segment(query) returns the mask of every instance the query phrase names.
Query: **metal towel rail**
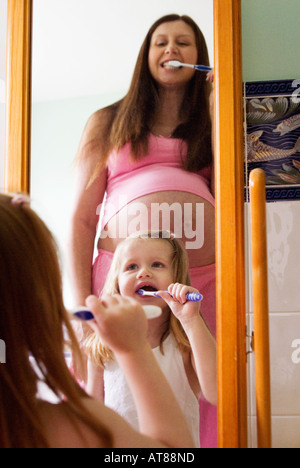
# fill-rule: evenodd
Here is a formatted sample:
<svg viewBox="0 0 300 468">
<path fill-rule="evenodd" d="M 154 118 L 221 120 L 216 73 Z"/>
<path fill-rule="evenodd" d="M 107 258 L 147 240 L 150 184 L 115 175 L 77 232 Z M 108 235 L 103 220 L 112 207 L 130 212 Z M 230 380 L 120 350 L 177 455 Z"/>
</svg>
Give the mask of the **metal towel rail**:
<svg viewBox="0 0 300 468">
<path fill-rule="evenodd" d="M 270 368 L 269 331 L 268 278 L 267 244 L 266 217 L 266 179 L 265 172 L 260 169 L 254 169 L 250 175 L 250 198 L 251 220 L 252 265 L 253 301 L 254 323 L 254 344 L 255 366 L 256 392 L 257 420 L 257 438 L 258 448 L 271 448 L 272 444 L 271 423 Z"/>
</svg>

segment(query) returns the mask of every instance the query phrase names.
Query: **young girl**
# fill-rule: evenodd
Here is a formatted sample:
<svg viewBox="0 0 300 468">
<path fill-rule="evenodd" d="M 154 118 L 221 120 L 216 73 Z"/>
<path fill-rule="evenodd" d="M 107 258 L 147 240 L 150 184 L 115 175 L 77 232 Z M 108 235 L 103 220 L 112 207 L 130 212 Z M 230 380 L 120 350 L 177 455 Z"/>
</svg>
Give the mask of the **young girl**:
<svg viewBox="0 0 300 468">
<path fill-rule="evenodd" d="M 64 330 L 68 331 L 74 352 L 79 351 L 63 302 L 61 277 L 55 241 L 44 223 L 30 208 L 28 201 L 21 196 L 15 197 L 0 194 L 0 336 L 6 345 L 6 363 L 0 364 L 0 448 L 41 448 L 172 447 L 192 447 L 192 440 L 183 416 L 167 382 L 156 362 L 146 338 L 147 322 L 144 312 L 137 302 L 129 298 L 109 297 L 103 305 L 94 295 L 88 298 L 85 305 L 94 313 L 93 330 L 112 350 L 127 378 L 137 406 L 141 433 L 135 430 L 117 414 L 91 398 L 80 388 L 68 370 L 64 356 L 65 343 Z M 52 404 L 37 397 L 37 386 L 42 379 L 54 393 L 59 402 Z M 31 366 L 30 357 L 34 358 L 38 372 Z"/>
<path fill-rule="evenodd" d="M 199 447 L 199 402 L 200 392 L 211 404 L 217 404 L 216 378 L 216 348 L 215 341 L 200 313 L 200 303 L 186 300 L 187 292 L 198 292 L 189 286 L 188 262 L 185 250 L 180 241 L 164 232 L 155 233 L 135 234 L 118 245 L 104 290 L 105 294 L 126 296 L 134 299 L 141 304 L 159 306 L 162 310 L 161 316 L 155 319 L 149 320 L 148 331 L 148 341 L 178 400 L 184 413 L 194 439 L 194 443 Z M 88 390 L 94 397 L 103 399 L 107 405 L 117 411 L 135 427 L 138 428 L 137 413 L 124 376 L 110 350 L 101 343 L 95 335 L 91 335 L 84 344 L 91 361 L 89 365 Z M 156 291 L 161 298 L 139 295 L 140 288 L 149 291 Z"/>
</svg>

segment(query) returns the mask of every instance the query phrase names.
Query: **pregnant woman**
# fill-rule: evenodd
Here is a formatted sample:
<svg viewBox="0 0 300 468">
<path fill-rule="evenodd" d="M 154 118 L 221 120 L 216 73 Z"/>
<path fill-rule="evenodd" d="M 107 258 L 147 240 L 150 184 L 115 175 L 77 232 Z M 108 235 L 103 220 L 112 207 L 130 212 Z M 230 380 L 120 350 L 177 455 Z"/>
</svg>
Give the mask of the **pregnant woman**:
<svg viewBox="0 0 300 468">
<path fill-rule="evenodd" d="M 205 40 L 200 30 L 193 20 L 187 16 L 169 15 L 158 20 L 150 29 L 141 47 L 130 88 L 124 99 L 93 114 L 88 121 L 83 133 L 78 152 L 77 186 L 70 243 L 71 272 L 74 291 L 74 298 L 77 304 L 84 304 L 86 297 L 92 292 L 100 296 L 117 244 L 136 230 L 150 230 L 167 229 L 182 239 L 188 254 L 192 286 L 203 294 L 202 313 L 212 332 L 215 333 L 215 239 L 213 181 L 213 165 L 211 136 L 212 130 L 209 101 L 212 77 L 188 67 L 173 68 L 169 62 L 175 60 L 185 63 L 208 65 L 209 60 Z M 200 402 L 201 424 L 201 447 L 216 447 L 216 410 L 205 402 Z M 95 240 L 97 240 L 98 255 L 92 267 Z M 101 221 L 100 233 L 97 237 L 99 217 Z"/>
</svg>

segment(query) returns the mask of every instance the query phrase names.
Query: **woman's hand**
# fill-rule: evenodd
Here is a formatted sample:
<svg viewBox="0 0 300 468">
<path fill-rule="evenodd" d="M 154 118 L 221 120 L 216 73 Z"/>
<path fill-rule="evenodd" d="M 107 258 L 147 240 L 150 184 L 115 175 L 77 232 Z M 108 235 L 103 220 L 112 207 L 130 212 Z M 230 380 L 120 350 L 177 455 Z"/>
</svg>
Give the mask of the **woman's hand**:
<svg viewBox="0 0 300 468">
<path fill-rule="evenodd" d="M 214 119 L 214 89 L 212 89 L 209 98 L 209 107 L 211 120 L 213 123 Z M 214 83 L 214 70 L 211 70 L 207 75 L 206 81 L 211 82 L 209 83 Z"/>
<path fill-rule="evenodd" d="M 199 291 L 189 286 L 184 285 L 179 283 L 169 285 L 168 290 L 169 294 L 163 291 L 158 291 L 157 294 L 163 298 L 170 308 L 172 312 L 181 323 L 183 327 L 189 324 L 195 317 L 199 317 L 200 309 L 200 302 L 187 301 L 186 296 L 189 293 L 198 293 Z"/>
<path fill-rule="evenodd" d="M 207 75 L 206 81 L 210 81 L 208 82 L 212 83 L 214 82 L 214 68 L 213 70 L 209 71 Z"/>
<path fill-rule="evenodd" d="M 105 343 L 114 353 L 120 353 L 137 352 L 146 341 L 147 333 L 147 318 L 142 308 L 134 299 L 115 295 L 114 296 L 104 295 L 101 300 L 94 296 L 89 296 L 86 300 L 86 305 L 93 314 L 96 320 L 88 322 L 91 327 L 97 334 L 103 343 Z"/>
</svg>

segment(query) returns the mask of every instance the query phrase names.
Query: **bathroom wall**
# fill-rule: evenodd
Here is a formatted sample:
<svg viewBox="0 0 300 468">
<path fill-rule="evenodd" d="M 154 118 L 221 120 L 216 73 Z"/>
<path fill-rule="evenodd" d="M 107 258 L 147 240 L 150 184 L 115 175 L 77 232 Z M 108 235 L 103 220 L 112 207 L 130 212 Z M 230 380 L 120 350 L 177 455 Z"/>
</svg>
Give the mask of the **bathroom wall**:
<svg viewBox="0 0 300 468">
<path fill-rule="evenodd" d="M 289 79 L 300 76 L 299 51 L 299 26 L 300 4 L 299 0 L 242 0 L 242 27 L 243 41 L 242 45 L 243 59 L 243 73 L 245 81 Z"/>
<path fill-rule="evenodd" d="M 280 448 L 300 447 L 300 400 L 299 396 L 300 384 L 300 251 L 299 247 L 300 231 L 300 201 L 291 201 L 267 203 L 269 283 L 270 337 L 272 417 L 273 447 Z M 299 29 L 300 2 L 295 0 L 242 0 L 243 54 L 243 78 L 244 82 L 292 79 L 300 79 L 299 43 L 300 35 Z M 249 447 L 256 447 L 256 440 L 254 354 L 249 359 Z M 249 335 L 253 329 L 253 308 L 251 298 L 251 268 L 250 264 L 251 252 L 250 235 L 249 206 L 246 202 L 245 206 L 247 273 L 248 298 L 247 303 Z"/>
</svg>

